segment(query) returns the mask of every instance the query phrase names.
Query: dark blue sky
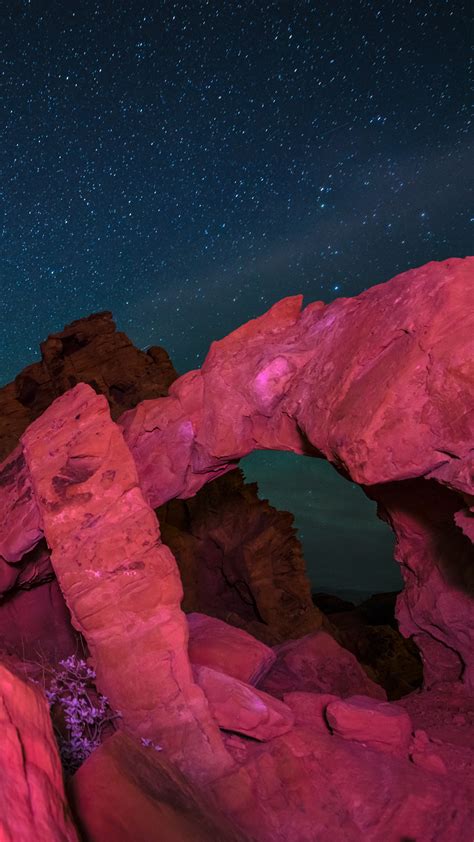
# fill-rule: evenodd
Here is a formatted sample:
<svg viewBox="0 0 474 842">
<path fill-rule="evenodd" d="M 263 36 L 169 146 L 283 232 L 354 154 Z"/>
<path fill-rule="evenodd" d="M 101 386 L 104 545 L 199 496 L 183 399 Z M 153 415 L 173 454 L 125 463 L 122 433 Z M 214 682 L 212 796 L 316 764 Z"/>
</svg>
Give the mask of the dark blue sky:
<svg viewBox="0 0 474 842">
<path fill-rule="evenodd" d="M 468 194 L 470 160 L 467 100 L 468 4 L 441 1 L 301 2 L 92 2 L 88 0 L 10 0 L 0 5 L 0 292 L 0 382 L 6 382 L 36 357 L 38 342 L 70 321 L 97 310 L 112 309 L 118 324 L 140 346 L 164 344 L 181 373 L 200 364 L 211 341 L 265 309 L 282 296 L 303 292 L 307 301 L 352 295 L 414 265 L 472 251 Z"/>
</svg>

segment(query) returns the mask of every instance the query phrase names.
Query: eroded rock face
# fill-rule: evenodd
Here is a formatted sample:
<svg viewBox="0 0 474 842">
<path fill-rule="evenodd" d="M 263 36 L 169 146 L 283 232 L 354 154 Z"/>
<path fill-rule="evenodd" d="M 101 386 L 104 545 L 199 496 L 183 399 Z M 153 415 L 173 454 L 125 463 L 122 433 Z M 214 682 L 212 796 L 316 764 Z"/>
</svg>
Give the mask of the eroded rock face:
<svg viewBox="0 0 474 842">
<path fill-rule="evenodd" d="M 8 582 L 11 575 L 11 568 L 6 564 L 20 561 L 25 555 L 37 545 L 43 536 L 40 514 L 33 492 L 28 468 L 25 462 L 22 446 L 18 445 L 15 449 L 0 465 L 0 510 L 2 517 L 0 536 L 0 565 L 2 573 L 2 580 L 6 581 L 7 587 L 2 586 L 3 593 L 11 586 Z M 13 582 L 17 580 L 14 576 Z"/>
<path fill-rule="evenodd" d="M 187 620 L 189 633 L 188 650 L 190 661 L 193 666 L 205 666 L 225 673 L 245 683 L 257 684 L 269 670 L 277 658 L 273 650 L 260 642 L 244 631 L 231 626 L 215 618 L 197 613 L 187 614 Z"/>
<path fill-rule="evenodd" d="M 400 633 L 395 618 L 395 607 L 397 592 L 375 595 L 363 603 L 357 606 L 326 594 L 317 594 L 312 596 L 320 609 L 330 613 L 331 632 L 341 645 L 353 653 L 372 678 L 386 690 L 389 699 L 396 700 L 422 686 L 423 682 L 423 667 L 419 652 L 412 639 L 403 637 Z"/>
<path fill-rule="evenodd" d="M 246 838 L 223 817 L 163 756 L 151 747 L 145 748 L 125 734 L 118 732 L 93 753 L 73 777 L 70 787 L 71 804 L 76 814 L 85 842 L 172 842 L 247 842 Z"/>
<path fill-rule="evenodd" d="M 380 686 L 370 679 L 352 654 L 341 646 L 326 631 L 319 631 L 303 638 L 278 645 L 274 649 L 277 657 L 274 664 L 259 683 L 259 688 L 282 699 L 284 694 L 296 691 L 319 693 L 332 693 L 344 697 L 356 694 L 364 694 L 380 699 L 386 699 L 385 691 Z"/>
<path fill-rule="evenodd" d="M 31 842 L 35 840 L 47 840 L 51 842 L 79 842 L 65 797 L 62 772 L 46 700 L 40 692 L 0 663 L 0 837 L 3 842 Z"/>
<path fill-rule="evenodd" d="M 294 723 L 294 716 L 290 708 L 279 700 L 232 676 L 204 666 L 198 666 L 193 669 L 195 680 L 203 690 L 213 715 L 222 729 L 239 733 L 260 741 L 268 741 L 291 730 Z"/>
<path fill-rule="evenodd" d="M 295 724 L 309 727 L 314 731 L 319 731 L 327 735 L 329 727 L 326 717 L 326 709 L 329 703 L 339 699 L 338 695 L 326 693 L 317 693 L 301 691 L 292 691 L 294 692 L 285 693 L 283 699 L 293 712 L 295 717 Z"/>
<path fill-rule="evenodd" d="M 278 646 L 276 661 L 258 688 L 293 701 L 298 724 L 265 743 L 221 736 L 201 690 L 193 681 L 187 651 L 187 626 L 179 605 L 182 593 L 174 557 L 161 542 L 153 508 L 176 496 L 184 498 L 197 492 L 209 479 L 228 473 L 242 455 L 257 447 L 290 449 L 310 455 L 324 455 L 375 499 L 397 533 L 397 553 L 408 585 L 398 608 L 404 629 L 415 633 L 422 647 L 431 694 L 419 694 L 428 712 L 442 680 L 463 677 L 465 694 L 471 680 L 473 629 L 472 601 L 469 593 L 472 420 L 471 374 L 474 308 L 468 306 L 473 261 L 450 261 L 417 269 L 353 299 L 311 305 L 302 312 L 300 300 L 289 299 L 213 346 L 202 370 L 188 374 L 172 385 L 169 397 L 146 402 L 120 420 L 127 443 L 111 419 L 106 401 L 82 384 L 55 401 L 23 434 L 21 450 L 0 467 L 7 494 L 1 550 L 6 565 L 16 564 L 44 538 L 51 549 L 51 561 L 76 627 L 87 638 L 100 686 L 133 734 L 155 740 L 189 777 L 211 786 L 217 803 L 241 831 L 261 842 L 360 840 L 430 839 L 471 842 L 473 822 L 472 746 L 447 744 L 433 730 L 417 726 L 419 695 L 402 705 L 416 728 L 401 757 L 326 728 L 332 696 L 384 696 L 353 659 L 323 630 Z M 457 729 L 462 734 L 472 711 L 459 703 Z M 320 696 L 310 715 L 308 695 Z"/>
<path fill-rule="evenodd" d="M 256 744 L 233 736 L 228 745 L 241 760 L 236 770 L 212 784 L 217 802 L 239 829 L 261 842 L 336 842 L 399 842 L 405 840 L 448 842 L 471 842 L 474 819 L 472 779 L 468 781 L 461 770 L 451 777 L 421 767 L 405 758 L 401 758 L 304 726 L 295 726 L 290 732 L 265 744 Z"/>
<path fill-rule="evenodd" d="M 78 639 L 71 624 L 70 615 L 56 579 L 29 589 L 20 589 L 0 605 L 0 649 L 15 654 L 22 659 L 35 660 L 39 663 L 57 663 L 60 659 L 65 658 L 78 649 Z"/>
<path fill-rule="evenodd" d="M 231 470 L 239 459 L 256 449 L 287 449 L 299 453 L 322 455 L 379 501 L 398 535 L 398 556 L 408 586 L 399 609 L 403 629 L 417 634 L 428 670 L 438 680 L 459 674 L 474 686 L 474 628 L 472 598 L 466 591 L 473 563 L 471 542 L 458 553 L 458 533 L 469 540 L 474 487 L 472 469 L 474 432 L 474 257 L 429 264 L 403 274 L 352 299 L 338 299 L 327 306 L 318 301 L 301 310 L 302 296 L 282 300 L 267 313 L 213 344 L 201 370 L 186 374 L 170 386 L 169 397 L 140 405 L 119 420 L 134 456 L 143 489 L 154 507 L 174 497 L 191 497 L 210 479 Z M 403 521 L 416 522 L 418 502 L 406 498 L 403 520 L 398 502 L 392 514 L 388 487 L 397 484 L 403 497 L 406 483 L 428 481 L 449 491 L 450 499 L 445 501 L 447 519 L 440 530 L 425 522 L 423 536 L 405 536 Z M 439 547 L 453 543 L 458 560 L 455 580 L 441 559 Z M 445 667 L 434 664 L 433 649 L 444 650 Z"/>
<path fill-rule="evenodd" d="M 76 628 L 85 636 L 96 671 L 98 689 L 107 696 L 113 709 L 121 712 L 124 725 L 137 735 L 157 739 L 177 765 L 197 780 L 216 776 L 231 764 L 201 690 L 193 682 L 187 651 L 187 623 L 180 607 L 182 588 L 176 563 L 169 549 L 161 544 L 157 520 L 141 494 L 134 462 L 117 425 L 112 422 L 106 400 L 83 383 L 53 403 L 22 437 L 22 444 L 53 565 Z"/>
<path fill-rule="evenodd" d="M 392 525 L 396 535 L 395 558 L 399 561 L 404 579 L 404 589 L 397 600 L 397 616 L 402 634 L 413 637 L 422 653 L 424 670 L 424 684 L 428 687 L 440 681 L 463 679 L 473 684 L 474 584 L 474 554 L 472 541 L 458 526 L 456 520 L 462 501 L 458 493 L 429 477 L 372 487 L 369 495 L 378 501 L 380 514 Z"/>
<path fill-rule="evenodd" d="M 321 625 L 322 617 L 311 601 L 310 589 L 300 543 L 292 526 L 292 515 L 278 511 L 258 498 L 256 486 L 244 484 L 241 472 L 237 470 L 207 487 L 190 502 L 174 500 L 159 511 L 163 540 L 177 557 L 185 592 L 183 607 L 185 611 L 201 611 L 248 630 L 260 639 L 271 644 L 312 631 Z M 0 389 L 0 460 L 6 456 L 0 468 L 0 510 L 5 512 L 6 518 L 0 529 L 0 597 L 12 590 L 44 582 L 44 571 L 39 569 L 36 556 L 25 556 L 42 536 L 39 513 L 31 489 L 20 448 L 7 456 L 31 421 L 38 417 L 55 399 L 81 380 L 107 398 L 113 419 L 143 400 L 165 395 L 177 375 L 165 351 L 154 346 L 145 353 L 134 347 L 126 335 L 116 330 L 110 313 L 105 312 L 76 321 L 60 332 L 49 337 L 41 346 L 42 360 L 22 371 L 13 383 Z M 49 564 L 50 577 L 55 574 Z"/>
<path fill-rule="evenodd" d="M 410 717 L 405 710 L 395 704 L 379 701 L 366 696 L 357 695 L 348 698 L 330 702 L 325 709 L 325 717 L 333 732 L 342 738 L 362 743 L 370 748 L 404 757 L 408 755 L 408 747 L 413 729 Z"/>
<path fill-rule="evenodd" d="M 158 347 L 151 347 L 146 353 L 136 348 L 125 334 L 117 331 L 110 312 L 103 312 L 73 322 L 41 344 L 41 361 L 29 366 L 21 372 L 12 383 L 0 388 L 0 462 L 12 451 L 26 427 L 49 406 L 53 400 L 80 382 L 89 383 L 98 393 L 105 394 L 110 404 L 112 417 L 117 418 L 124 410 L 134 407 L 139 401 L 164 395 L 177 375 L 165 350 Z"/>
<path fill-rule="evenodd" d="M 319 628 L 324 620 L 322 614 L 312 603 L 310 585 L 300 542 L 293 526 L 293 517 L 290 513 L 279 511 L 258 497 L 256 484 L 245 484 L 241 470 L 233 471 L 205 485 L 192 499 L 171 501 L 157 510 L 163 540 L 170 548 L 178 561 L 184 589 L 183 609 L 187 612 L 195 611 L 217 617 L 228 623 L 244 628 L 254 636 L 271 645 L 293 637 L 299 637 Z"/>
</svg>

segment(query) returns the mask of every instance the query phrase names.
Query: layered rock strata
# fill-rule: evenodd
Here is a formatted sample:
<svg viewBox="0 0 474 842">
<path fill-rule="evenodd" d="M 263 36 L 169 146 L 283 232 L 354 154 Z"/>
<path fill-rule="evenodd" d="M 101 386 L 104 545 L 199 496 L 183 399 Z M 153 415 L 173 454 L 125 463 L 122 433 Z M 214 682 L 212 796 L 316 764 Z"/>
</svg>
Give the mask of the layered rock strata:
<svg viewBox="0 0 474 842">
<path fill-rule="evenodd" d="M 193 778 L 215 777 L 231 765 L 202 691 L 193 682 L 187 651 L 187 623 L 180 607 L 182 588 L 177 566 L 170 550 L 161 543 L 157 520 L 141 492 L 134 462 L 117 425 L 111 420 L 107 401 L 83 383 L 56 401 L 28 429 L 21 440 L 45 536 L 51 551 L 51 561 L 75 625 L 88 643 L 100 690 L 107 696 L 113 709 L 121 714 L 124 726 L 141 737 L 159 739 L 172 760 Z"/>
</svg>

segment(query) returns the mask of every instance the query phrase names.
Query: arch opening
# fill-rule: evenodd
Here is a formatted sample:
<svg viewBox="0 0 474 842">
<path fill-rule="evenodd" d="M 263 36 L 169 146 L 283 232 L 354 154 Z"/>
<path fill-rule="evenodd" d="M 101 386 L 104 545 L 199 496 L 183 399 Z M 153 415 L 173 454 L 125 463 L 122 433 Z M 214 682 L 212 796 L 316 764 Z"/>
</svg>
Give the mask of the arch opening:
<svg viewBox="0 0 474 842">
<path fill-rule="evenodd" d="M 358 604 L 374 594 L 401 591 L 403 584 L 399 566 L 394 559 L 395 536 L 389 526 L 377 517 L 376 504 L 366 496 L 360 486 L 339 474 L 330 463 L 323 459 L 307 459 L 291 452 L 255 451 L 241 461 L 241 467 L 248 482 L 257 482 L 260 497 L 266 498 L 278 509 L 288 509 L 294 516 L 298 536 L 301 541 L 312 592 L 328 593 Z"/>
</svg>

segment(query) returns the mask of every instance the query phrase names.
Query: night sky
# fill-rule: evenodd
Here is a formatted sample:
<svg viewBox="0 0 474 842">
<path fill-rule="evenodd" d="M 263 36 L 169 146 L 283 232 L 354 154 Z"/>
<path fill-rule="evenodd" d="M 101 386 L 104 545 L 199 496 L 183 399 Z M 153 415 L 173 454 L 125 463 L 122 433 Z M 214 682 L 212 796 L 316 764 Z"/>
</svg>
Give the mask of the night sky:
<svg viewBox="0 0 474 842">
<path fill-rule="evenodd" d="M 469 5 L 459 2 L 390 2 L 236 2 L 91 2 L 87 0 L 4 0 L 0 5 L 0 184 L 1 238 L 0 381 L 5 383 L 37 356 L 38 342 L 70 321 L 98 310 L 111 309 L 119 326 L 139 347 L 163 343 L 180 372 L 200 366 L 210 342 L 263 311 L 282 296 L 303 292 L 307 301 L 353 295 L 410 267 L 472 251 L 468 189 L 470 164 L 467 80 Z M 311 482 L 321 465 L 259 453 L 245 469 L 273 493 L 279 475 L 286 496 L 283 505 L 298 513 L 305 537 L 310 529 Z M 373 537 L 373 514 L 359 509 L 361 493 L 346 482 L 344 493 L 357 495 L 344 514 L 328 512 L 329 530 L 353 541 L 348 523 L 366 524 Z M 339 501 L 340 489 L 324 476 L 326 500 Z M 367 571 L 378 569 L 379 549 L 365 550 Z M 324 547 L 325 562 L 330 568 L 345 551 Z M 321 553 L 321 541 L 316 538 L 309 555 Z"/>
</svg>

